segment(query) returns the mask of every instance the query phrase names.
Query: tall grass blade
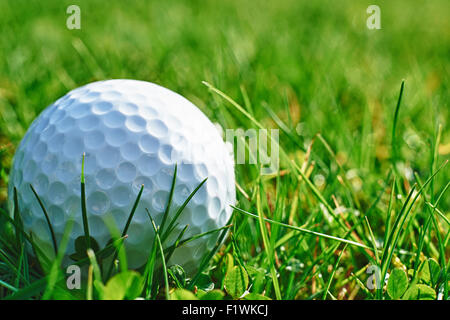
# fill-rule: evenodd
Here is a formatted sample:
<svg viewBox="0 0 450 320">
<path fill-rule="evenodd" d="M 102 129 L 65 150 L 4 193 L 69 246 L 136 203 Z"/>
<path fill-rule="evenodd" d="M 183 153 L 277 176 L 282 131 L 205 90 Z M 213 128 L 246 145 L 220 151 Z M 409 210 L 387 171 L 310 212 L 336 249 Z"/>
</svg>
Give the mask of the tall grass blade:
<svg viewBox="0 0 450 320">
<path fill-rule="evenodd" d="M 282 298 L 280 288 L 278 280 L 278 275 L 275 267 L 274 256 L 275 252 L 269 240 L 266 227 L 264 223 L 264 217 L 262 211 L 260 195 L 260 191 L 257 194 L 257 203 L 258 219 L 260 230 L 262 236 L 264 247 L 270 266 L 270 271 L 272 278 L 272 282 L 274 287 L 276 298 L 280 301 Z"/>
<path fill-rule="evenodd" d="M 176 183 L 177 171 L 177 164 L 175 164 L 174 172 L 170 191 L 166 208 L 163 215 L 162 221 L 159 227 L 161 231 L 162 232 L 163 232 L 166 221 L 168 217 L 172 202 L 174 191 Z"/>
<path fill-rule="evenodd" d="M 374 249 L 370 247 L 360 243 L 342 238 L 337 237 L 322 233 L 306 229 L 299 227 L 293 226 L 283 223 L 266 218 L 263 218 L 263 220 L 270 223 L 279 225 L 289 229 L 295 230 L 300 232 L 325 238 L 337 241 L 366 249 L 372 250 Z M 240 212 L 257 219 L 259 218 L 258 215 L 249 212 L 234 206 L 230 206 L 234 209 Z"/>
<path fill-rule="evenodd" d="M 225 237 L 227 235 L 228 229 L 224 229 L 220 234 L 217 241 L 216 246 L 203 257 L 198 270 L 197 272 L 190 282 L 188 286 L 188 290 L 192 290 L 195 284 L 196 284 L 200 277 L 203 271 L 207 266 L 214 255 L 215 255 L 219 248 L 222 244 Z M 231 215 L 229 221 L 228 219 L 227 225 L 230 225 L 233 217 L 233 215 Z"/>
<path fill-rule="evenodd" d="M 395 169 L 395 164 L 398 158 L 397 144 L 396 137 L 396 130 L 397 126 L 400 107 L 404 88 L 405 80 L 402 80 L 402 81 L 395 111 L 394 116 L 393 123 L 391 141 L 391 143 L 392 161 Z"/>
<path fill-rule="evenodd" d="M 129 227 L 133 218 L 140 201 L 142 194 L 144 190 L 144 185 L 141 185 L 141 186 L 140 190 L 129 215 L 124 228 L 122 232 L 122 237 L 124 237 L 127 233 Z M 112 273 L 113 268 L 118 254 L 118 250 L 115 250 L 114 253 L 110 266 L 107 273 L 106 279 L 109 279 Z"/>
<path fill-rule="evenodd" d="M 86 196 L 85 183 L 85 174 L 84 170 L 85 166 L 85 153 L 83 153 L 82 158 L 81 179 L 81 201 L 82 217 L 85 236 L 86 246 L 87 248 L 91 248 L 91 240 L 90 236 L 89 229 L 87 214 Z"/>
<path fill-rule="evenodd" d="M 47 211 L 44 205 L 32 184 L 30 184 L 30 187 L 40 206 L 44 214 L 47 224 L 49 228 L 52 240 L 52 242 L 55 254 L 56 255 L 58 251 L 58 248 L 55 233 L 51 222 Z"/>
<path fill-rule="evenodd" d="M 347 244 L 345 244 L 344 247 L 340 253 L 331 273 L 325 289 L 323 295 L 322 299 L 325 300 L 326 300 L 327 295 L 329 292 L 329 291 L 331 284 L 333 278 L 338 266 L 344 252 L 347 247 Z"/>
<path fill-rule="evenodd" d="M 173 230 L 174 227 L 177 220 L 187 205 L 197 192 L 206 182 L 208 178 L 205 178 L 191 193 L 181 206 L 178 209 L 174 216 L 171 220 L 167 229 L 165 233 L 162 234 L 162 241 L 164 242 Z"/>
<path fill-rule="evenodd" d="M 159 229 L 156 225 L 149 211 L 147 210 L 146 209 L 149 218 L 153 227 L 155 233 L 155 237 L 161 257 L 162 263 L 163 272 L 165 287 L 165 294 L 166 300 L 170 300 L 169 289 L 168 273 L 167 271 L 166 262 L 164 252 L 159 234 Z"/>
</svg>

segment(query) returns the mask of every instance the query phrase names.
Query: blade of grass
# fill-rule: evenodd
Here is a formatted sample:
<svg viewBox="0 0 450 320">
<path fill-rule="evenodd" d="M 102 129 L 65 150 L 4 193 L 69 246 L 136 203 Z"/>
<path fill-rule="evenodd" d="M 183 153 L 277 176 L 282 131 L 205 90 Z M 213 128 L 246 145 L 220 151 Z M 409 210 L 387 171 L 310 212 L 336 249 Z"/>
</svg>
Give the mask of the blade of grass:
<svg viewBox="0 0 450 320">
<path fill-rule="evenodd" d="M 144 190 L 144 185 L 141 185 L 141 187 L 137 197 L 134 203 L 131 211 L 129 215 L 125 226 L 122 232 L 122 237 L 126 235 L 129 227 L 133 218 L 140 201 L 142 195 Z"/>
<path fill-rule="evenodd" d="M 23 230 L 23 222 L 20 215 L 18 196 L 16 187 L 14 187 L 13 190 L 14 211 L 14 220 L 18 226 L 20 226 Z M 23 234 L 19 231 L 17 227 L 15 226 L 16 239 L 16 243 L 20 245 L 23 241 Z"/>
<path fill-rule="evenodd" d="M 393 209 L 395 193 L 396 177 L 394 176 L 392 184 L 391 190 L 388 207 L 386 215 L 386 221 L 385 223 L 386 227 L 384 237 L 384 243 L 386 243 L 391 230 L 391 222 Z"/>
<path fill-rule="evenodd" d="M 165 224 L 169 214 L 170 209 L 172 202 L 174 191 L 176 183 L 177 171 L 177 164 L 175 164 L 174 173 L 173 177 L 170 191 L 166 208 L 165 209 L 160 227 L 159 227 L 162 233 L 163 232 Z"/>
<path fill-rule="evenodd" d="M 159 231 L 148 209 L 146 209 L 149 218 L 153 227 L 155 234 L 155 236 L 160 253 L 162 262 L 163 273 L 165 286 L 165 294 L 166 300 L 170 300 L 168 274 L 166 264 L 164 252 L 159 234 Z"/>
<path fill-rule="evenodd" d="M 167 229 L 165 233 L 164 232 L 161 238 L 163 242 L 164 242 L 173 230 L 175 224 L 177 220 L 183 211 L 184 209 L 192 198 L 197 192 L 204 184 L 207 180 L 209 178 L 205 178 L 194 190 L 188 197 L 185 201 L 178 209 L 174 216 L 171 220 Z"/>
<path fill-rule="evenodd" d="M 141 186 L 140 190 L 129 215 L 124 228 L 122 232 L 122 237 L 124 237 L 127 233 L 129 227 L 133 218 L 140 201 L 142 195 L 144 190 L 144 185 L 141 185 Z M 113 268 L 118 254 L 118 250 L 114 250 L 114 255 L 107 273 L 106 279 L 109 279 L 112 273 Z"/>
<path fill-rule="evenodd" d="M 396 130 L 397 126 L 400 107 L 404 88 L 405 80 L 402 80 L 402 81 L 395 111 L 394 115 L 392 131 L 391 142 L 392 162 L 395 169 L 395 164 L 397 161 L 398 155 L 397 151 Z"/>
<path fill-rule="evenodd" d="M 19 290 L 15 287 L 7 283 L 2 280 L 0 280 L 0 286 L 2 286 L 15 293 L 16 292 Z"/>
<path fill-rule="evenodd" d="M 201 262 L 199 268 L 197 272 L 190 282 L 188 286 L 188 290 L 192 290 L 195 284 L 196 284 L 200 277 L 203 271 L 209 263 L 212 258 L 216 253 L 221 245 L 228 231 L 227 229 L 224 229 L 219 236 L 216 244 L 214 248 L 210 251 L 206 253 Z M 233 218 L 233 215 L 231 215 L 229 221 L 228 219 L 227 225 L 230 225 Z"/>
<path fill-rule="evenodd" d="M 347 227 L 339 218 L 335 213 L 333 209 L 320 192 L 301 169 L 297 165 L 294 161 L 291 160 L 289 156 L 285 151 L 276 141 L 272 140 L 271 143 L 275 143 L 279 146 L 279 150 L 281 155 L 296 173 L 301 176 L 301 179 L 304 180 L 313 193 L 317 198 L 327 209 L 334 219 L 344 231 L 348 231 Z M 242 107 L 231 98 L 223 92 L 216 88 L 208 82 L 204 81 L 202 83 L 209 89 L 217 94 L 227 101 L 243 114 L 250 120 L 260 129 L 265 129 L 260 122 L 259 122 Z"/>
<path fill-rule="evenodd" d="M 96 258 L 95 252 L 91 249 L 89 249 L 91 248 L 87 249 L 87 255 L 89 259 L 90 263 L 88 269 L 88 277 L 86 293 L 86 299 L 88 300 L 92 300 L 93 298 L 93 286 L 94 276 L 96 281 L 97 279 L 101 284 L 102 282 L 102 277 L 100 268 Z"/>
<path fill-rule="evenodd" d="M 96 280 L 102 281 L 101 273 L 100 269 L 95 253 L 92 249 L 88 249 L 87 252 L 88 257 L 91 265 L 93 269 L 93 274 Z"/>
<path fill-rule="evenodd" d="M 446 166 L 448 162 L 448 160 L 441 165 L 426 181 L 420 188 L 417 192 L 412 200 L 410 205 L 407 206 L 412 196 L 415 189 L 415 185 L 411 190 L 403 206 L 394 223 L 392 232 L 388 239 L 388 241 L 385 245 L 386 250 L 383 254 L 381 264 L 382 266 L 381 279 L 385 279 L 388 267 L 389 267 L 395 249 L 405 222 L 414 204 L 418 198 L 422 193 L 424 189 L 437 174 L 440 170 Z"/>
<path fill-rule="evenodd" d="M 351 273 L 351 276 L 356 282 L 359 286 L 370 298 L 374 298 L 374 296 L 366 286 L 358 277 L 358 276 L 353 273 Z"/>
<path fill-rule="evenodd" d="M 19 269 L 20 268 L 17 268 L 11 258 L 5 251 L 0 248 L 0 260 L 13 272 L 25 281 L 27 281 L 21 273 Z"/>
<path fill-rule="evenodd" d="M 292 134 L 292 130 L 290 130 L 287 126 L 278 116 L 267 104 L 262 104 L 263 107 L 273 120 L 276 124 L 291 140 L 300 150 L 305 151 L 306 151 L 305 147 L 301 144 L 299 140 L 299 135 L 295 136 Z"/>
<path fill-rule="evenodd" d="M 4 298 L 6 300 L 25 300 L 30 298 L 34 296 L 38 296 L 40 293 L 46 289 L 47 283 L 49 280 L 49 275 L 39 279 L 30 284 L 30 285 L 18 290 L 17 292 Z M 117 239 L 103 249 L 97 252 L 97 256 L 99 256 L 120 244 L 121 244 L 126 237 L 121 238 Z M 89 258 L 85 258 L 81 260 L 74 263 L 74 265 L 82 266 L 89 262 Z M 66 274 L 60 273 L 57 281 L 63 280 Z"/>
<path fill-rule="evenodd" d="M 338 266 L 342 256 L 347 246 L 347 244 L 345 244 L 344 247 L 339 255 L 337 260 L 333 268 L 332 272 L 328 281 L 325 289 L 323 295 L 322 299 L 325 300 L 326 300 L 327 294 L 329 291 L 331 284 L 333 278 Z"/>
<path fill-rule="evenodd" d="M 35 296 L 38 296 L 45 288 L 47 284 L 48 278 L 48 276 L 35 281 L 28 286 L 24 287 L 26 288 L 19 289 L 11 295 L 7 296 L 2 299 L 6 300 L 25 300 Z"/>
<path fill-rule="evenodd" d="M 145 267 L 144 275 L 145 281 L 144 290 L 147 301 L 151 298 L 151 294 L 153 290 L 153 280 L 155 265 L 157 248 L 155 244 L 157 242 L 153 241 L 152 246 L 149 257 L 147 263 Z"/>
<path fill-rule="evenodd" d="M 370 236 L 373 248 L 373 251 L 375 255 L 376 263 L 378 264 L 380 260 L 379 259 L 378 251 L 376 243 L 376 239 L 375 238 L 371 227 L 368 219 L 367 216 L 364 216 L 367 227 L 369 231 Z"/>
<path fill-rule="evenodd" d="M 271 244 L 269 240 L 266 227 L 264 223 L 264 217 L 262 211 L 261 201 L 260 197 L 260 193 L 258 191 L 257 196 L 257 202 L 258 220 L 263 242 L 267 257 L 269 261 L 270 267 L 270 272 L 272 277 L 272 281 L 274 288 L 276 297 L 279 301 L 282 299 L 276 268 L 275 269 L 274 255 L 275 253 Z"/>
<path fill-rule="evenodd" d="M 312 280 L 313 277 L 319 272 L 320 272 L 320 266 L 318 269 L 317 267 L 321 261 L 327 261 L 339 247 L 342 243 L 338 243 L 336 244 L 331 246 L 320 254 L 319 256 L 315 257 L 311 253 L 310 256 L 311 262 L 308 268 L 306 268 L 303 272 L 303 274 L 299 282 L 302 286 L 306 286 L 308 281 Z"/>
<path fill-rule="evenodd" d="M 172 246 L 165 250 L 167 252 L 166 261 L 170 261 L 170 259 L 175 249 L 178 248 L 181 240 L 189 226 L 190 225 L 186 225 L 181 231 L 177 238 Z"/>
<path fill-rule="evenodd" d="M 30 187 L 40 206 L 44 214 L 48 227 L 49 228 L 52 240 L 52 242 L 55 254 L 56 255 L 58 251 L 58 248 L 55 233 L 51 222 L 47 211 L 44 205 L 32 184 L 30 184 Z"/>
<path fill-rule="evenodd" d="M 82 158 L 81 179 L 81 202 L 82 216 L 84 231 L 85 235 L 86 245 L 87 248 L 91 248 L 90 236 L 89 229 L 87 214 L 86 198 L 85 183 L 84 166 L 85 168 L 85 153 L 83 153 Z"/>
<path fill-rule="evenodd" d="M 115 257 L 118 258 L 119 264 L 121 271 L 129 270 L 128 269 L 128 264 L 125 249 L 123 246 L 123 243 L 118 243 L 118 245 L 114 246 L 114 249 Z M 111 236 L 111 240 L 112 238 L 114 243 L 115 242 L 114 238 L 115 239 L 123 238 L 124 239 L 128 237 L 128 235 L 121 236 L 121 232 L 116 225 L 115 221 L 114 220 L 110 215 L 108 218 L 104 220 L 107 227 Z M 109 266 L 113 267 L 114 265 L 114 260 L 113 260 L 111 265 Z M 105 282 L 108 280 L 104 278 Z"/>
<path fill-rule="evenodd" d="M 0 207 L 0 214 L 2 214 L 4 218 L 16 228 L 24 237 L 37 252 L 42 259 L 43 259 L 46 264 L 51 264 L 50 260 L 51 261 L 47 256 L 35 243 L 31 236 L 25 232 L 25 230 L 14 220 L 10 217 L 8 213 L 7 213 L 2 209 Z"/>
<path fill-rule="evenodd" d="M 449 225 L 450 225 L 450 220 L 445 216 L 446 215 L 435 206 L 429 202 L 426 202 L 426 203 L 431 209 L 435 210 L 436 213 Z M 447 189 L 450 183 L 448 185 L 447 183 L 446 189 Z"/>
<path fill-rule="evenodd" d="M 165 249 L 165 251 L 170 250 L 171 254 L 177 248 L 178 248 L 190 242 L 194 241 L 198 239 L 214 233 L 219 232 L 223 230 L 229 229 L 233 225 L 228 225 L 223 227 L 208 231 L 198 234 L 183 240 L 181 240 L 181 238 L 184 234 L 187 228 L 187 226 L 182 230 L 175 243 L 171 246 Z M 166 261 L 169 261 L 170 256 L 166 257 Z"/>
<path fill-rule="evenodd" d="M 290 229 L 309 234 L 329 239 L 345 243 L 366 249 L 373 250 L 373 248 L 357 242 L 337 237 L 322 233 L 294 226 L 293 226 L 276 221 L 267 218 L 263 218 L 263 220 L 273 224 L 276 224 L 284 227 Z M 233 208 L 238 211 L 254 218 L 259 218 L 258 215 L 257 215 L 236 207 L 234 206 L 230 206 Z"/>
<path fill-rule="evenodd" d="M 86 293 L 86 300 L 93 300 L 93 266 L 91 265 L 89 265 L 88 270 L 88 275 Z"/>
<path fill-rule="evenodd" d="M 62 237 L 61 245 L 56 255 L 56 257 L 51 267 L 46 288 L 42 297 L 43 301 L 51 298 L 53 294 L 55 288 L 62 273 L 61 270 L 61 264 L 68 244 L 70 240 L 70 235 L 73 227 L 74 221 L 73 219 L 69 219 L 65 227 L 64 234 L 63 239 Z"/>
<path fill-rule="evenodd" d="M 21 272 L 24 259 L 24 256 L 26 256 L 24 243 L 22 245 L 19 254 L 19 260 L 16 275 L 14 283 L 15 287 L 19 287 L 20 285 L 20 280 L 22 276 Z"/>
<path fill-rule="evenodd" d="M 360 203 L 351 185 L 346 176 L 346 172 L 337 157 L 335 153 L 331 147 L 325 139 L 319 132 L 316 136 L 318 137 L 320 142 L 324 145 L 325 148 L 331 156 L 336 164 L 338 165 L 339 169 L 342 173 L 342 179 L 344 182 L 345 187 L 346 187 L 352 196 L 352 198 L 358 209 L 362 208 L 361 207 Z"/>
<path fill-rule="evenodd" d="M 23 235 L 15 226 L 16 239 L 16 243 L 20 250 L 21 251 L 19 264 L 19 268 L 17 268 L 16 277 L 16 287 L 18 287 L 20 279 L 22 262 L 23 262 L 24 277 L 23 277 L 27 284 L 29 282 L 29 270 L 28 257 L 25 251 L 25 244 Z M 23 230 L 23 222 L 20 215 L 19 209 L 18 196 L 16 186 L 13 189 L 14 213 L 14 220 Z"/>
<path fill-rule="evenodd" d="M 437 212 L 435 208 L 438 206 L 440 201 L 442 197 L 445 193 L 450 185 L 450 181 L 444 188 L 440 194 L 439 194 L 434 206 L 430 206 L 434 209 L 428 208 L 430 213 L 430 215 L 428 220 L 427 222 L 431 221 L 433 224 L 436 234 L 435 234 L 437 239 L 439 250 L 439 259 L 440 265 L 445 266 L 446 264 L 446 252 L 445 250 L 446 246 L 441 236 L 441 230 L 439 229 L 439 225 L 434 213 Z M 447 275 L 444 271 L 446 280 L 445 278 L 444 286 L 446 286 L 449 284 L 446 284 Z M 428 227 L 427 223 L 424 229 L 424 237 Z M 433 195 L 431 198 L 434 199 Z M 424 197 L 426 198 L 426 194 Z M 446 295 L 444 292 L 444 296 Z"/>
<path fill-rule="evenodd" d="M 179 247 L 193 241 L 211 234 L 222 231 L 223 230 L 229 229 L 232 225 L 226 225 L 226 226 L 212 230 L 201 233 L 193 236 L 189 238 L 185 239 L 181 241 L 180 242 L 178 247 Z"/>
<path fill-rule="evenodd" d="M 263 127 L 261 123 L 260 123 L 249 113 L 241 106 L 237 103 L 231 98 L 227 95 L 209 83 L 205 81 L 201 82 L 209 89 L 217 94 L 223 98 L 231 104 L 249 119 L 254 123 L 261 129 L 263 129 Z"/>
</svg>

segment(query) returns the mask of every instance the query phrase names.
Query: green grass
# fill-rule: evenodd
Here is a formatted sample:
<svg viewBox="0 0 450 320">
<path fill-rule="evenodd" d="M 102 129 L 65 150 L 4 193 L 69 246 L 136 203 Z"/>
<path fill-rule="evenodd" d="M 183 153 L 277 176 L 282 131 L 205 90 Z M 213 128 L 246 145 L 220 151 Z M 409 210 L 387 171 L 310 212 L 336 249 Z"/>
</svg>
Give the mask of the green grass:
<svg viewBox="0 0 450 320">
<path fill-rule="evenodd" d="M 76 299 L 190 298 L 217 299 L 239 298 L 248 290 L 247 299 L 381 299 L 448 298 L 449 249 L 450 171 L 446 161 L 450 158 L 449 102 L 450 30 L 449 1 L 376 1 L 381 9 L 381 30 L 367 30 L 366 24 L 368 1 L 294 1 L 163 1 L 137 2 L 76 1 L 81 8 L 81 30 L 67 30 L 65 9 L 74 1 L 0 1 L 0 212 L 0 298 L 49 299 L 65 298 Z M 126 230 L 111 226 L 112 242 L 105 248 L 94 248 L 86 221 L 79 260 L 89 273 L 86 287 L 81 290 L 66 290 L 57 259 L 44 259 L 38 262 L 26 253 L 34 234 L 26 234 L 21 227 L 20 207 L 11 218 L 7 217 L 7 182 L 14 152 L 32 120 L 47 106 L 72 89 L 92 81 L 110 78 L 130 78 L 155 82 L 184 95 L 224 128 L 276 128 L 280 130 L 280 173 L 262 177 L 258 165 L 236 165 L 237 203 L 231 220 L 225 229 L 215 231 L 227 239 L 203 260 L 198 273 L 189 277 L 178 267 L 162 263 L 183 241 L 183 232 L 174 243 L 167 243 L 168 235 L 176 220 L 153 225 L 158 234 L 145 269 L 126 272 L 122 243 L 126 240 Z M 401 268 L 407 275 L 407 287 L 396 285 L 395 281 L 403 283 L 403 273 L 396 271 L 387 291 L 386 286 L 376 289 L 369 286 L 367 268 L 374 265 L 380 268 L 382 275 Z M 53 245 L 56 251 L 65 246 L 64 241 Z M 31 245 L 32 249 L 40 256 L 40 248 Z M 134 203 L 130 203 L 130 219 L 133 215 Z M 48 215 L 43 205 L 41 214 Z"/>
</svg>

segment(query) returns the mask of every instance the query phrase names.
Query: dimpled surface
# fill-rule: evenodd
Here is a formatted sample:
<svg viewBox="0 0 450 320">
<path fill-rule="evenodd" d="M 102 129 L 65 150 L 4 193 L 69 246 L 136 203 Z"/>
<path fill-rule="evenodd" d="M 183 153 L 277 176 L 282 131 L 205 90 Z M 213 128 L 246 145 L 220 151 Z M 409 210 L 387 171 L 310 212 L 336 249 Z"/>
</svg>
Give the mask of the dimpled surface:
<svg viewBox="0 0 450 320">
<path fill-rule="evenodd" d="M 50 232 L 43 213 L 29 186 L 32 183 L 48 211 L 58 242 L 62 239 L 66 224 L 73 216 L 74 223 L 67 253 L 74 253 L 74 239 L 83 234 L 80 193 L 81 158 L 85 151 L 86 197 L 90 232 L 102 248 L 111 237 L 104 220 L 109 216 L 113 217 L 119 230 L 123 228 L 142 184 L 144 192 L 128 232 L 128 237 L 125 242 L 129 266 L 135 268 L 142 266 L 147 260 L 154 237 L 154 232 L 145 211 L 146 207 L 159 224 L 167 204 L 176 162 L 178 170 L 171 214 L 183 203 L 190 194 L 204 179 L 209 178 L 191 200 L 178 220 L 179 226 L 170 237 L 173 241 L 185 225 L 190 224 L 184 238 L 224 226 L 230 217 L 235 200 L 234 171 L 233 160 L 215 126 L 198 108 L 181 96 L 165 88 L 148 82 L 132 80 L 108 80 L 89 84 L 71 91 L 46 109 L 32 124 L 16 151 L 9 186 L 9 202 L 12 209 L 13 187 L 17 188 L 21 213 L 26 231 L 31 231 L 41 247 L 51 256 L 52 249 Z M 212 249 L 216 242 L 218 233 L 191 242 L 176 250 L 170 262 L 180 264 L 188 271 L 195 270 L 205 252 Z"/>
</svg>

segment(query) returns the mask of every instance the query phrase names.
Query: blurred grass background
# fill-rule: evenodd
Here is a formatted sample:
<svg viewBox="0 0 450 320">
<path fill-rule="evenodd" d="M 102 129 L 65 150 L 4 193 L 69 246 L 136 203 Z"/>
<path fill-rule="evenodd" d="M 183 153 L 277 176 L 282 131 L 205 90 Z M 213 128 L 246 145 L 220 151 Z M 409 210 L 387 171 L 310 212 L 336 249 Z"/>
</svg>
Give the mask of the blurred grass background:
<svg viewBox="0 0 450 320">
<path fill-rule="evenodd" d="M 449 105 L 450 45 L 450 2 L 446 0 L 424 1 L 303 1 L 293 0 L 263 1 L 199 1 L 48 1 L 0 0 L 0 147 L 0 206 L 5 207 L 7 177 L 14 150 L 32 120 L 46 107 L 71 89 L 96 80 L 111 78 L 132 78 L 154 82 L 180 93 L 200 107 L 213 121 L 217 121 L 225 128 L 250 128 L 252 124 L 218 97 L 210 93 L 200 81 L 207 80 L 242 104 L 246 104 L 247 93 L 253 115 L 270 129 L 278 127 L 266 108 L 272 110 L 299 140 L 293 141 L 282 131 L 279 142 L 292 157 L 302 156 L 303 150 L 318 132 L 324 136 L 347 171 L 364 209 L 374 201 L 391 165 L 391 134 L 393 117 L 401 81 L 405 78 L 406 83 L 397 129 L 398 161 L 395 165 L 407 184 L 414 182 L 414 171 L 423 179 L 429 175 L 434 143 L 439 123 L 442 127 L 438 164 L 450 157 Z M 338 170 L 322 144 L 315 144 L 314 159 L 317 163 L 312 176 L 325 179 L 317 183 L 327 199 L 346 193 L 336 180 Z M 81 30 L 67 30 L 66 25 L 66 7 L 75 3 L 81 7 Z M 366 7 L 375 3 L 381 7 L 381 30 L 369 30 L 366 26 Z M 237 180 L 248 190 L 257 177 L 247 166 L 238 166 Z M 382 206 L 373 220 L 375 233 L 379 235 L 383 229 L 385 214 Z M 436 189 L 442 188 L 450 179 L 449 169 L 445 169 L 435 178 Z M 449 213 L 450 199 L 447 195 L 440 203 L 441 211 Z"/>
<path fill-rule="evenodd" d="M 2 156 L 2 168 L 10 167 L 12 152 L 32 120 L 48 105 L 73 88 L 95 80 L 109 78 L 133 78 L 156 82 L 180 93 L 201 107 L 204 112 L 227 128 L 248 127 L 248 122 L 237 113 L 230 117 L 222 102 L 208 92 L 200 81 L 205 80 L 215 85 L 239 102 L 243 102 L 241 85 L 247 92 L 257 118 L 270 127 L 274 127 L 262 105 L 268 105 L 284 121 L 291 115 L 292 129 L 299 128 L 307 143 L 317 131 L 324 135 L 348 167 L 357 168 L 368 174 L 367 179 L 385 172 L 389 154 L 390 130 L 400 82 L 406 79 L 406 89 L 400 116 L 398 131 L 404 168 L 425 172 L 430 154 L 430 137 L 434 136 L 438 123 L 443 125 L 440 154 L 448 159 L 450 153 L 449 114 L 450 23 L 448 17 L 449 1 L 376 1 L 381 9 L 381 30 L 369 30 L 366 26 L 366 9 L 373 1 L 285 1 L 129 1 L 1 1 L 0 5 L 0 121 L 0 145 L 13 144 Z M 66 29 L 67 6 L 75 3 L 81 7 L 81 30 Z M 436 178 L 443 182 L 449 179 L 448 174 Z M 0 191 L 5 197 L 5 185 Z"/>
</svg>

